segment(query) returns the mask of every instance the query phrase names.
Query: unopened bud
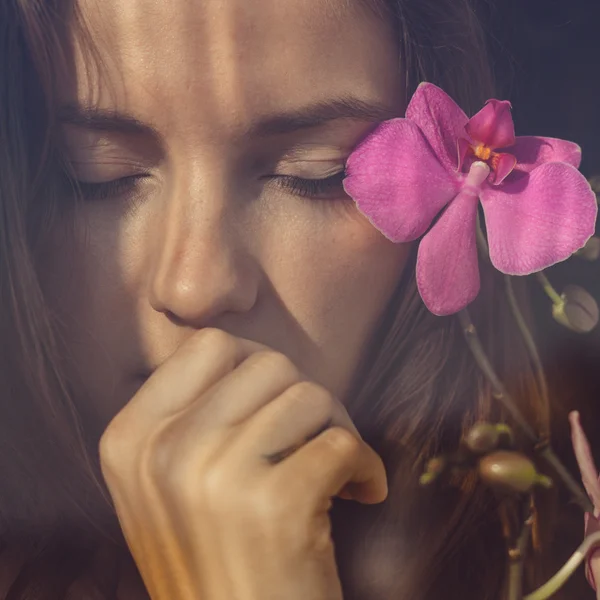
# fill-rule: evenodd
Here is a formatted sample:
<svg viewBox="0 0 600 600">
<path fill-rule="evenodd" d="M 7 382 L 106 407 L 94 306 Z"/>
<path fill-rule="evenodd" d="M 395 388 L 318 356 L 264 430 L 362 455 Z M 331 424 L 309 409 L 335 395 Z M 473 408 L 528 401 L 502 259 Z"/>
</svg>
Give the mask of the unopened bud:
<svg viewBox="0 0 600 600">
<path fill-rule="evenodd" d="M 596 261 L 600 256 L 600 238 L 593 236 L 588 241 L 584 247 L 575 253 L 576 256 L 585 260 L 592 261 Z"/>
<path fill-rule="evenodd" d="M 431 483 L 439 477 L 444 471 L 448 465 L 448 461 L 445 457 L 441 456 L 437 456 L 429 460 L 427 464 L 425 472 L 421 475 L 420 480 L 420 485 L 426 485 Z"/>
<path fill-rule="evenodd" d="M 481 422 L 474 425 L 465 436 L 464 440 L 467 447 L 475 454 L 485 454 L 498 448 L 502 436 L 511 439 L 510 428 L 503 424 L 493 424 L 485 422 Z"/>
<path fill-rule="evenodd" d="M 555 320 L 573 331 L 580 333 L 586 333 L 591 331 L 597 325 L 599 318 L 599 311 L 597 303 L 591 295 L 580 286 L 570 285 L 566 287 L 561 296 L 562 302 L 553 305 L 553 315 Z"/>
<path fill-rule="evenodd" d="M 482 457 L 479 462 L 479 473 L 482 480 L 491 487 L 499 491 L 518 493 L 528 492 L 535 485 L 541 485 L 545 487 L 551 487 L 552 481 L 544 475 L 538 473 L 532 461 L 522 454 L 509 451 L 498 451 Z"/>
</svg>

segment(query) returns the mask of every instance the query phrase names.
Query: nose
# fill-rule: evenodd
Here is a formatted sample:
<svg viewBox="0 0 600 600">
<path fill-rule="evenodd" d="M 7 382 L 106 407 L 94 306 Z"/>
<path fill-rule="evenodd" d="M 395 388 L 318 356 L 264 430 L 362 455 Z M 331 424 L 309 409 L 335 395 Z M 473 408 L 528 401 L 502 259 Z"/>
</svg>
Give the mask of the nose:
<svg viewBox="0 0 600 600">
<path fill-rule="evenodd" d="M 163 211 L 157 215 L 156 236 L 150 252 L 152 257 L 151 266 L 150 303 L 155 310 L 175 317 L 178 322 L 197 328 L 204 327 L 221 314 L 231 312 L 240 313 L 249 311 L 256 302 L 258 287 L 258 266 L 245 247 L 247 235 L 242 231 L 251 231 L 253 227 L 244 227 L 241 223 L 243 217 L 227 197 L 227 185 L 216 183 L 209 192 L 205 183 L 202 190 L 194 190 L 188 185 L 186 193 L 173 194 L 166 203 Z"/>
</svg>

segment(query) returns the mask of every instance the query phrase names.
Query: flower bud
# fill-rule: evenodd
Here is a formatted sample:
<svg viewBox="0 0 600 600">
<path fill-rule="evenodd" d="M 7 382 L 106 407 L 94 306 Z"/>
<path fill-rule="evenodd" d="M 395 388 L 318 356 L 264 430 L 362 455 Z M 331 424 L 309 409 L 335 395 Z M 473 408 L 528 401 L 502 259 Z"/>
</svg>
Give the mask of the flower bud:
<svg viewBox="0 0 600 600">
<path fill-rule="evenodd" d="M 425 472 L 421 475 L 420 480 L 420 485 L 426 485 L 433 482 L 436 479 L 442 474 L 448 465 L 448 461 L 445 457 L 441 456 L 437 456 L 429 460 L 427 464 Z"/>
<path fill-rule="evenodd" d="M 561 296 L 563 303 L 553 305 L 553 315 L 555 320 L 573 331 L 580 333 L 586 333 L 591 331 L 597 325 L 599 318 L 599 311 L 597 303 L 591 295 L 581 287 L 573 285 L 568 285 Z"/>
<path fill-rule="evenodd" d="M 485 454 L 498 448 L 501 442 L 501 437 L 508 438 L 509 441 L 512 438 L 510 429 L 507 425 L 501 424 L 493 424 L 485 422 L 481 422 L 474 425 L 464 437 L 464 441 L 469 450 L 475 454 Z"/>
<path fill-rule="evenodd" d="M 474 454 L 485 454 L 497 448 L 499 440 L 499 434 L 494 425 L 482 422 L 477 424 L 471 428 L 465 437 L 465 444 Z"/>
<path fill-rule="evenodd" d="M 528 492 L 535 484 L 550 488 L 553 482 L 547 477 L 538 473 L 532 461 L 522 454 L 509 451 L 497 451 L 481 458 L 479 462 L 479 475 L 486 484 L 498 491 L 517 493 Z"/>
<path fill-rule="evenodd" d="M 584 247 L 575 253 L 576 256 L 585 260 L 592 261 L 596 261 L 600 256 L 600 238 L 594 236 L 590 238 Z"/>
</svg>

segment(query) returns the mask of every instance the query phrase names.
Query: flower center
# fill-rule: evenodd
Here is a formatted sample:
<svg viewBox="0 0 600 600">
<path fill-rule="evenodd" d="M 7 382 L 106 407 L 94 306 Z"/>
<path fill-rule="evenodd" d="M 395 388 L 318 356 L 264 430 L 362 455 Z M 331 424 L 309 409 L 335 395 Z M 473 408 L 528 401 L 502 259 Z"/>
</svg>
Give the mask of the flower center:
<svg viewBox="0 0 600 600">
<path fill-rule="evenodd" d="M 481 160 L 487 161 L 496 154 L 490 148 L 483 144 L 479 144 L 476 146 L 471 145 L 471 149 L 474 155 Z"/>
<path fill-rule="evenodd" d="M 474 197 L 478 197 L 482 186 L 490 174 L 490 166 L 484 162 L 479 161 L 475 161 L 471 166 L 462 187 L 462 191 Z"/>
<path fill-rule="evenodd" d="M 501 183 L 513 170 L 517 164 L 517 160 L 515 156 L 509 153 L 496 152 L 489 146 L 480 142 L 471 143 L 468 139 L 459 139 L 458 143 L 459 159 L 459 169 L 461 169 L 464 160 L 467 155 L 471 155 L 477 160 L 487 165 L 492 173 L 490 177 L 490 183 L 497 185 Z"/>
</svg>

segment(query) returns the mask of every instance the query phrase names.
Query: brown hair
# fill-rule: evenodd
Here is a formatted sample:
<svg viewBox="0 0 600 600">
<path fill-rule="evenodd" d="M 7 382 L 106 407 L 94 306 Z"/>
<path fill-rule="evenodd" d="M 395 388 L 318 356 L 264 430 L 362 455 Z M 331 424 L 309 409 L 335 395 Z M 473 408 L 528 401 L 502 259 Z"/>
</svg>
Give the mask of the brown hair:
<svg viewBox="0 0 600 600">
<path fill-rule="evenodd" d="M 62 205 L 57 174 L 63 171 L 52 143 L 56 53 L 67 33 L 61 30 L 73 16 L 67 0 L 5 0 L 0 3 L 0 299 L 0 390 L 0 550 L 17 551 L 24 560 L 6 598 L 52 599 L 64 596 L 70 584 L 85 571 L 99 546 L 108 545 L 115 556 L 128 552 L 98 467 L 97 440 L 86 428 L 81 408 L 74 400 L 63 372 L 59 324 L 48 310 L 36 274 L 36 241 L 51 227 Z M 347 404 L 351 414 L 366 439 L 385 459 L 390 481 L 390 497 L 384 504 L 371 507 L 334 503 L 332 519 L 345 598 L 455 598 L 498 599 L 507 558 L 493 496 L 470 477 L 454 488 L 423 490 L 417 486 L 418 473 L 427 457 L 455 447 L 464 428 L 479 418 L 501 417 L 463 339 L 457 319 L 434 317 L 425 309 L 417 293 L 413 269 L 408 268 L 374 335 Z M 424 79 L 442 86 L 467 112 L 472 112 L 494 93 L 480 26 L 469 0 L 381 0 L 378 7 L 397 27 L 408 97 Z M 499 276 L 482 264 L 482 293 L 473 306 L 473 315 L 490 355 L 531 422 L 544 431 L 547 427 L 547 410 L 532 380 L 527 356 L 501 298 Z M 96 583 L 105 599 L 115 597 L 116 567 Z"/>
</svg>

